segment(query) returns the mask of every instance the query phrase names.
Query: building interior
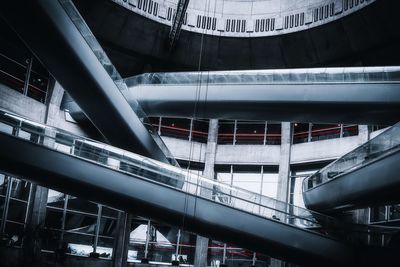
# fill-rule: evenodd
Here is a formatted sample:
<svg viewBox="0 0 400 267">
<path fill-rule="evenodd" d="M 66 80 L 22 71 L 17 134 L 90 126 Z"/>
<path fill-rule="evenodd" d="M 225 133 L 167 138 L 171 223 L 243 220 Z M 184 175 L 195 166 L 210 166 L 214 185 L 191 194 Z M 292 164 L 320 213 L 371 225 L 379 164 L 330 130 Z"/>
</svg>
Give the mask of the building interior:
<svg viewBox="0 0 400 267">
<path fill-rule="evenodd" d="M 400 36 L 398 14 L 400 2 L 392 0 L 71 0 L 28 0 L 0 2 L 0 267 L 38 266 L 125 267 L 130 266 L 259 267 L 394 267 L 400 264 L 397 254 L 400 247 L 400 104 Z"/>
</svg>

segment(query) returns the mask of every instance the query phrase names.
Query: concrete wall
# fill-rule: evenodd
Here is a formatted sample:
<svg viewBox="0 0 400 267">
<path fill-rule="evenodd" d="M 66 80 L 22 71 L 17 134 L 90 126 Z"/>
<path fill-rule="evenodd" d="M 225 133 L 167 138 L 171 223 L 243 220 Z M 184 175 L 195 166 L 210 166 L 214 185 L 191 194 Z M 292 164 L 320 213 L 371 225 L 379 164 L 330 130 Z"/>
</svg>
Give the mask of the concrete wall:
<svg viewBox="0 0 400 267">
<path fill-rule="evenodd" d="M 310 162 L 317 162 L 336 159 L 342 156 L 359 145 L 359 137 L 356 136 L 342 138 L 332 139 L 313 142 L 291 145 L 291 158 L 290 163 L 294 164 Z M 280 155 L 280 145 L 217 145 L 216 164 L 229 164 L 238 165 L 242 164 L 257 165 L 279 165 Z M 204 162 L 205 149 L 206 145 L 198 142 L 191 142 L 184 140 L 168 137 L 162 137 L 167 146 L 173 154 L 179 159 L 196 161 L 197 162 Z"/>
<path fill-rule="evenodd" d="M 16 113 L 20 115 L 38 122 L 44 122 L 46 117 L 46 105 L 43 104 L 12 89 L 0 83 L 0 108 Z"/>
</svg>

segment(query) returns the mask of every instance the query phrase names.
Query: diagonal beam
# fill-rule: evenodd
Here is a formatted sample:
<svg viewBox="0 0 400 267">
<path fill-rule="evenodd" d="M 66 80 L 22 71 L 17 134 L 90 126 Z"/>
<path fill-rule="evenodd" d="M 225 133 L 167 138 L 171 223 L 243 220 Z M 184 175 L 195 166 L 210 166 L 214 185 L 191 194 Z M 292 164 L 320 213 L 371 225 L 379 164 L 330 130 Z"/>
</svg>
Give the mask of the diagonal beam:
<svg viewBox="0 0 400 267">
<path fill-rule="evenodd" d="M 179 0 L 175 16 L 174 15 L 169 35 L 169 46 L 171 50 L 173 49 L 176 43 L 176 42 L 179 38 L 180 33 L 184 19 L 185 15 L 189 2 L 189 0 Z"/>
</svg>

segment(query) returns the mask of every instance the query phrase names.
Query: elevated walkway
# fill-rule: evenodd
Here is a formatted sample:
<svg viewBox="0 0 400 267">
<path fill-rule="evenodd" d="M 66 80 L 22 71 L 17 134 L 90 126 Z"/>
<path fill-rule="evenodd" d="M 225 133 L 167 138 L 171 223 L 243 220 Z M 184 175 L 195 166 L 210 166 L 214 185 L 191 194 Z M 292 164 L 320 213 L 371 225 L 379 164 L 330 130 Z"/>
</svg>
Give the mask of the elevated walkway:
<svg viewBox="0 0 400 267">
<path fill-rule="evenodd" d="M 321 212 L 332 212 L 341 210 L 352 209 L 395 203 L 400 203 L 400 197 L 400 122 L 374 138 L 340 158 L 303 181 L 303 196 L 305 204 L 307 208 Z"/>
<path fill-rule="evenodd" d="M 6 173 L 36 182 L 50 188 L 102 203 L 175 226 L 182 227 L 182 217 L 185 221 L 184 229 L 211 238 L 232 243 L 279 258 L 308 266 L 353 266 L 356 248 L 333 237 L 330 233 L 335 231 L 336 223 L 332 218 L 297 207 L 241 189 L 191 174 L 187 171 L 104 144 L 32 122 L 6 112 L 0 112 L 0 169 Z"/>
<path fill-rule="evenodd" d="M 364 68 L 327 68 L 305 69 L 289 69 L 238 71 L 199 72 L 161 73 L 147 73 L 123 80 L 128 87 L 124 94 L 129 103 L 137 101 L 148 116 L 212 118 L 225 119 L 283 121 L 325 123 L 372 124 L 382 125 L 396 123 L 400 114 L 400 67 L 368 67 Z M 71 103 L 69 109 L 75 118 L 81 118 L 82 114 L 77 106 Z"/>
</svg>

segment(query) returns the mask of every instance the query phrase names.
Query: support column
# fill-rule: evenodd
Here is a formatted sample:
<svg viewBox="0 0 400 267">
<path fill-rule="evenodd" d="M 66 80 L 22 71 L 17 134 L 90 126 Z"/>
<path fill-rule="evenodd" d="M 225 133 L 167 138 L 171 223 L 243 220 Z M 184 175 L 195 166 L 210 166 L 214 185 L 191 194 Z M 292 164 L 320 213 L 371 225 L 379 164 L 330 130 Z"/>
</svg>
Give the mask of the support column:
<svg viewBox="0 0 400 267">
<path fill-rule="evenodd" d="M 281 127 L 281 139 L 280 156 L 279 167 L 278 182 L 277 199 L 285 203 L 289 203 L 289 193 L 290 171 L 290 157 L 291 149 L 292 131 L 291 122 L 282 122 Z M 276 259 L 271 259 L 271 267 L 280 267 L 285 263 L 280 260 Z M 277 214 L 277 216 L 280 220 L 285 221 L 287 217 L 282 214 Z"/>
<path fill-rule="evenodd" d="M 117 231 L 113 253 L 113 267 L 126 267 L 127 263 L 128 249 L 130 237 L 132 215 L 125 212 L 119 212 L 118 216 L 117 227 Z"/>
<path fill-rule="evenodd" d="M 280 157 L 279 165 L 278 184 L 277 199 L 284 202 L 288 203 L 289 188 L 290 166 L 291 139 L 291 122 L 282 122 L 281 138 Z"/>
<path fill-rule="evenodd" d="M 214 179 L 214 169 L 216 157 L 217 144 L 218 132 L 218 119 L 210 119 L 209 125 L 209 129 L 208 138 L 205 156 L 205 165 L 204 169 L 203 176 L 207 178 Z M 195 253 L 194 266 L 199 267 L 207 267 L 207 261 L 208 243 L 209 241 L 207 237 L 197 236 Z M 200 193 L 203 194 L 204 192 Z"/>
<path fill-rule="evenodd" d="M 24 245 L 25 263 L 35 266 L 36 265 L 40 266 L 41 256 L 41 232 L 44 227 L 45 222 L 48 193 L 48 189 L 44 187 L 32 183 L 32 190 L 28 210 L 28 218 L 26 227 Z M 59 111 L 64 91 L 59 84 L 56 83 L 51 91 L 51 96 L 47 108 L 46 117 L 44 123 L 52 126 L 56 126 Z M 54 143 L 54 140 L 50 138 L 45 138 L 42 142 L 49 144 Z M 45 133 L 50 135 L 53 133 Z"/>
<path fill-rule="evenodd" d="M 353 221 L 354 223 L 365 224 L 369 223 L 369 210 L 370 209 L 366 208 L 365 209 L 361 209 L 353 211 Z M 359 125 L 358 143 L 361 145 L 368 141 L 370 138 L 370 133 L 369 129 L 367 125 Z"/>
</svg>

